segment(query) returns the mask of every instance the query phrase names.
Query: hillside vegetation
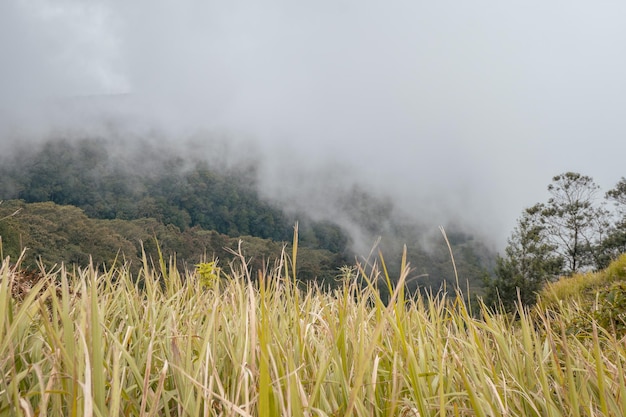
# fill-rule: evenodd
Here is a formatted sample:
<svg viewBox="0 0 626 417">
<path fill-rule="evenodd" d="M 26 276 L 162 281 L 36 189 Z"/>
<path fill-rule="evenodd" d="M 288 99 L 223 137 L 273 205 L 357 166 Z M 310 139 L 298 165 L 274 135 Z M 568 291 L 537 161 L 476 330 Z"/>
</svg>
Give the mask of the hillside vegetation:
<svg viewBox="0 0 626 417">
<path fill-rule="evenodd" d="M 133 272 L 137 272 L 142 265 L 142 250 L 146 253 L 149 259 L 159 259 L 159 250 L 167 257 L 176 257 L 178 267 L 185 268 L 201 261 L 218 259 L 226 265 L 233 257 L 232 250 L 238 250 L 240 240 L 242 251 L 247 257 L 253 270 L 262 270 L 265 263 L 280 256 L 284 243 L 251 236 L 233 237 L 197 227 L 182 231 L 172 224 L 167 225 L 152 218 L 129 220 L 109 220 L 88 218 L 81 209 L 73 206 L 60 206 L 51 202 L 26 204 L 21 201 L 4 201 L 0 208 L 0 217 L 11 216 L 0 222 L 0 233 L 3 256 L 15 260 L 22 255 L 22 249 L 27 248 L 21 265 L 30 269 L 38 269 L 40 263 L 49 268 L 61 264 L 83 266 L 94 265 L 98 268 L 112 267 L 116 264 L 124 264 Z M 314 280 L 332 286 L 340 267 L 351 261 L 339 253 L 308 247 L 300 247 L 301 260 L 298 266 L 299 275 L 303 281 Z M 18 215 L 9 216 L 18 210 Z"/>
<path fill-rule="evenodd" d="M 0 271 L 0 415 L 25 416 L 43 415 L 240 416 L 574 416 L 623 416 L 626 409 L 626 345 L 607 327 L 572 303 L 564 302 L 556 309 L 536 308 L 531 315 L 520 309 L 516 318 L 481 308 L 479 320 L 468 308 L 460 293 L 405 299 L 404 285 L 411 271 L 407 265 L 394 280 L 376 266 L 368 274 L 360 267 L 344 270 L 340 286 L 330 294 L 312 286 L 301 292 L 295 285 L 295 253 L 283 253 L 255 283 L 244 255 L 237 256 L 225 273 L 218 264 L 204 264 L 199 269 L 182 271 L 160 259 L 155 270 L 145 257 L 137 277 L 121 266 L 102 273 L 93 268 L 68 270 L 56 267 L 35 282 L 5 261 Z M 376 287 L 390 285 L 392 296 L 384 303 Z M 566 330 L 574 316 L 582 323 L 577 334 Z"/>
<path fill-rule="evenodd" d="M 593 286 L 604 273 L 597 275 L 583 273 L 589 271 L 600 271 L 626 251 L 626 178 L 622 177 L 613 189 L 606 191 L 601 199 L 601 189 L 590 176 L 574 172 L 567 172 L 553 177 L 547 188 L 550 195 L 548 200 L 524 209 L 509 239 L 503 255 L 497 258 L 493 277 L 487 283 L 486 299 L 489 304 L 498 304 L 511 312 L 516 309 L 518 299 L 524 305 L 533 305 L 544 286 L 562 277 L 574 277 L 565 284 L 552 285 L 551 289 L 559 288 L 559 293 L 564 293 L 563 288 L 571 286 L 574 293 L 588 286 Z"/>
<path fill-rule="evenodd" d="M 626 332 L 626 254 L 622 254 L 619 258 L 610 264 L 606 269 L 595 272 L 581 273 L 568 277 L 562 277 L 556 282 L 547 284 L 539 294 L 539 308 L 559 310 L 563 305 L 569 306 L 574 305 L 580 310 L 581 314 L 589 317 L 599 322 L 602 326 L 617 335 L 624 336 Z M 584 327 L 591 322 L 576 316 L 568 324 L 568 329 L 572 332 L 584 332 L 590 330 Z"/>
<path fill-rule="evenodd" d="M 28 247 L 23 265 L 35 268 L 40 260 L 47 266 L 63 263 L 87 266 L 91 258 L 97 267 L 110 267 L 114 261 L 130 263 L 131 270 L 138 270 L 142 244 L 150 259 L 157 257 L 156 244 L 157 240 L 166 256 L 176 255 L 178 266 L 192 265 L 206 258 L 216 257 L 227 263 L 232 257 L 230 249 L 237 248 L 239 239 L 244 240 L 243 249 L 255 269 L 262 269 L 264 259 L 278 256 L 283 245 L 291 243 L 294 225 L 298 222 L 301 259 L 298 264 L 300 280 L 331 284 L 342 266 L 353 264 L 355 257 L 368 256 L 353 250 L 353 238 L 341 225 L 328 221 L 314 220 L 307 215 L 268 201 L 258 193 L 255 161 L 229 166 L 217 160 L 207 161 L 196 156 L 183 158 L 174 151 L 145 141 L 133 149 L 112 139 L 86 138 L 50 140 L 37 146 L 14 150 L 0 159 L 0 219 L 21 209 L 18 214 L 0 221 L 0 231 L 4 254 L 16 259 Z M 396 215 L 392 202 L 354 186 L 341 195 L 341 201 L 328 201 L 366 237 L 366 245 L 374 246 L 377 237 L 382 237 L 376 249 L 388 254 L 388 268 L 395 277 L 399 274 L 402 246 L 407 244 L 409 260 L 417 267 L 409 282 L 411 291 L 454 283 L 452 261 L 445 241 L 434 224 L 429 229 Z M 487 247 L 472 235 L 450 227 L 448 235 L 463 282 L 469 282 L 474 292 L 480 293 L 484 276 L 493 266 L 495 256 Z"/>
</svg>

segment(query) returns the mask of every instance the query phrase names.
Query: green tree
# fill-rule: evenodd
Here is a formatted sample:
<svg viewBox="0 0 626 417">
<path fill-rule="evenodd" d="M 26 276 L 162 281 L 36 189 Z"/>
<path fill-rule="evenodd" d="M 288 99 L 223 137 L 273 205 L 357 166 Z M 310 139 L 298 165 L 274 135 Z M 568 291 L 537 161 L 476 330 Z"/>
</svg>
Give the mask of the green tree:
<svg viewBox="0 0 626 417">
<path fill-rule="evenodd" d="M 555 245 L 551 243 L 547 229 L 542 217 L 545 207 L 542 203 L 526 209 L 523 214 L 508 241 L 504 256 L 497 258 L 494 278 L 487 283 L 486 302 L 493 305 L 500 302 L 508 312 L 514 310 L 518 296 L 518 291 L 522 304 L 527 305 L 535 304 L 536 294 L 546 282 L 555 279 L 562 269 L 563 259 L 555 250 Z"/>
<path fill-rule="evenodd" d="M 598 259 L 596 248 L 601 244 L 608 226 L 608 212 L 601 206 L 597 206 L 597 195 L 600 188 L 591 177 L 572 172 L 569 172 L 553 177 L 553 182 L 547 187 L 551 196 L 541 213 L 541 220 L 546 228 L 549 239 L 556 251 L 565 260 L 564 273 L 575 273 L 586 267 L 597 267 Z"/>
<path fill-rule="evenodd" d="M 613 201 L 616 205 L 621 214 L 626 214 L 626 178 L 622 177 L 615 187 L 614 189 L 609 190 L 606 194 L 606 198 Z"/>
<path fill-rule="evenodd" d="M 601 262 L 599 267 L 603 268 L 609 265 L 611 261 L 616 259 L 621 254 L 626 252 L 626 178 L 622 177 L 615 187 L 607 192 L 604 197 L 615 205 L 615 209 L 614 214 L 617 218 L 608 230 L 606 239 L 603 240 L 599 249 L 601 258 Z"/>
</svg>

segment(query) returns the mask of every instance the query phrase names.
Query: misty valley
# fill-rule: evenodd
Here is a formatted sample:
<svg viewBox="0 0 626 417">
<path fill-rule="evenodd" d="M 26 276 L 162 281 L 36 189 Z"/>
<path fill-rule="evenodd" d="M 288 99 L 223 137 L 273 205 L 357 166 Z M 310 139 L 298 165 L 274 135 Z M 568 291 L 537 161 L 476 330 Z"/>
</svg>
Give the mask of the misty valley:
<svg viewBox="0 0 626 417">
<path fill-rule="evenodd" d="M 90 261 L 103 268 L 122 260 L 137 268 L 141 265 L 142 247 L 150 257 L 157 258 L 157 244 L 167 257 L 175 256 L 180 266 L 192 266 L 204 259 L 218 258 L 224 266 L 232 259 L 231 250 L 242 240 L 245 253 L 256 269 L 280 255 L 283 245 L 292 245 L 294 226 L 298 222 L 299 242 L 298 276 L 303 282 L 312 281 L 332 287 L 341 268 L 368 257 L 368 252 L 355 250 L 355 235 L 330 219 L 314 219 L 306 212 L 298 211 L 261 196 L 258 190 L 255 161 L 233 166 L 182 156 L 146 141 L 137 149 L 125 149 L 121 143 L 101 138 L 51 140 L 3 155 L 0 171 L 0 218 L 6 217 L 0 224 L 3 254 L 15 259 L 27 248 L 24 265 L 35 268 L 40 261 L 47 266 L 63 263 L 86 266 Z M 371 262 L 382 252 L 391 276 L 398 276 L 403 245 L 407 245 L 408 259 L 414 269 L 407 286 L 413 292 L 420 288 L 438 290 L 444 282 L 454 284 L 453 264 L 444 238 L 434 225 L 427 227 L 395 215 L 392 201 L 370 194 L 366 189 L 355 185 L 345 190 L 339 198 L 325 202 L 340 217 L 349 218 L 368 251 L 373 250 Z M 449 227 L 446 231 L 464 287 L 481 294 L 485 276 L 495 265 L 495 253 L 468 233 Z"/>
<path fill-rule="evenodd" d="M 468 1 L 380 1 L 0 0 L 0 417 L 159 417 L 626 417 L 626 76 L 626 1 L 498 1 L 479 7 Z"/>
<path fill-rule="evenodd" d="M 626 228 L 623 213 L 626 178 L 605 194 L 616 206 L 611 212 L 595 198 L 600 189 L 590 177 L 570 172 L 555 176 L 548 188 L 552 198 L 523 210 L 503 255 L 496 255 L 470 234 L 452 226 L 430 234 L 427 228 L 398 215 L 392 202 L 355 185 L 328 203 L 342 222 L 334 222 L 264 197 L 258 186 L 258 165 L 218 164 L 164 152 L 146 142 L 138 154 L 103 139 L 64 139 L 18 150 L 2 157 L 0 172 L 0 368 L 0 415 L 35 415 L 360 416 L 454 415 L 465 416 L 623 415 L 626 384 L 622 371 L 626 365 Z M 370 253 L 359 252 L 358 238 L 375 243 Z"/>
</svg>

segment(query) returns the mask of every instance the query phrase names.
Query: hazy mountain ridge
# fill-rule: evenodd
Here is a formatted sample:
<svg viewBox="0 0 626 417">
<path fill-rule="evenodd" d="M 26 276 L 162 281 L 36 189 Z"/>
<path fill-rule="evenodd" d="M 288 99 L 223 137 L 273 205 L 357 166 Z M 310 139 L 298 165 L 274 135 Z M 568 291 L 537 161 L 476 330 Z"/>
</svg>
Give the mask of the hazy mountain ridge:
<svg viewBox="0 0 626 417">
<path fill-rule="evenodd" d="M 216 256 L 226 261 L 230 255 L 223 249 L 236 247 L 238 238 L 246 235 L 244 248 L 260 269 L 263 258 L 277 257 L 284 244 L 292 241 L 294 223 L 299 221 L 299 231 L 301 279 L 331 280 L 342 265 L 353 263 L 356 255 L 367 255 L 354 252 L 354 234 L 333 222 L 313 219 L 303 212 L 283 207 L 260 196 L 256 189 L 256 167 L 253 162 L 231 166 L 180 156 L 171 150 L 145 144 L 140 153 L 123 152 L 108 139 L 89 139 L 48 141 L 37 147 L 16 152 L 11 158 L 5 157 L 0 168 L 0 198 L 23 200 L 4 203 L 0 208 L 7 216 L 19 206 L 24 207 L 19 215 L 4 221 L 1 227 L 6 253 L 16 257 L 22 247 L 30 247 L 33 258 L 41 257 L 48 263 L 66 262 L 84 264 L 92 257 L 95 263 L 108 265 L 119 251 L 133 262 L 138 262 L 142 242 L 151 254 L 155 254 L 155 237 L 168 255 L 176 254 L 181 262 L 198 262 L 202 256 Z M 454 273 L 449 252 L 441 234 L 403 219 L 394 211 L 393 202 L 370 194 L 359 186 L 352 186 L 335 202 L 338 218 L 349 219 L 352 226 L 359 228 L 361 240 L 374 245 L 376 236 L 380 236 L 379 249 L 383 252 L 392 276 L 398 270 L 403 244 L 408 246 L 409 260 L 416 270 L 412 286 L 438 286 L 444 280 L 454 283 Z M 462 282 L 468 280 L 478 287 L 485 272 L 493 263 L 493 252 L 471 235 L 457 230 L 448 230 Z"/>
</svg>

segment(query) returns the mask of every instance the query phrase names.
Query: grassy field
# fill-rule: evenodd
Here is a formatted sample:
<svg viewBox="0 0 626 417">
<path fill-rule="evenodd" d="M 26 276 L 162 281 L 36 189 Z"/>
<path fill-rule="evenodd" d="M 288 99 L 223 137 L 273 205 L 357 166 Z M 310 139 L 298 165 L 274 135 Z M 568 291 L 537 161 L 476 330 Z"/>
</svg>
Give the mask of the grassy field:
<svg viewBox="0 0 626 417">
<path fill-rule="evenodd" d="M 382 261 L 341 271 L 341 284 L 332 293 L 313 287 L 304 290 L 295 286 L 295 253 L 285 255 L 253 277 L 243 256 L 229 265 L 202 264 L 196 271 L 177 271 L 174 262 L 152 264 L 146 258 L 139 276 L 133 276 L 122 266 L 100 273 L 96 269 L 72 270 L 60 267 L 32 280 L 5 260 L 0 271 L 0 416 L 471 416 L 622 416 L 626 407 L 626 342 L 598 324 L 592 312 L 576 303 L 553 303 L 515 316 L 495 314 L 484 308 L 469 312 L 465 300 L 454 292 L 407 300 L 402 289 L 410 267 L 405 265 L 400 277 L 386 277 Z M 377 285 L 391 286 L 393 294 L 387 304 L 379 300 Z M 573 330 L 571 322 L 582 323 Z"/>
</svg>

